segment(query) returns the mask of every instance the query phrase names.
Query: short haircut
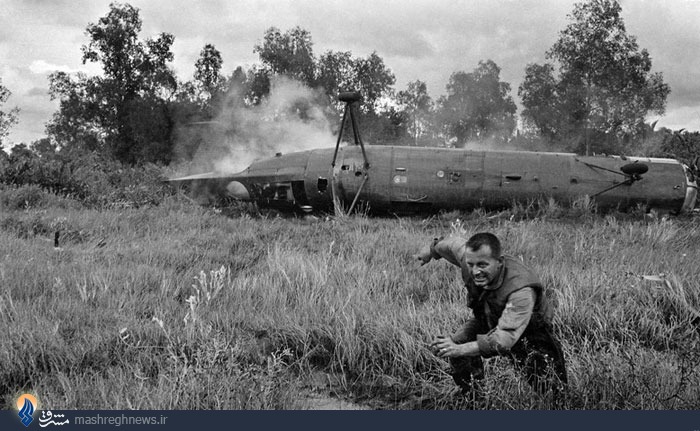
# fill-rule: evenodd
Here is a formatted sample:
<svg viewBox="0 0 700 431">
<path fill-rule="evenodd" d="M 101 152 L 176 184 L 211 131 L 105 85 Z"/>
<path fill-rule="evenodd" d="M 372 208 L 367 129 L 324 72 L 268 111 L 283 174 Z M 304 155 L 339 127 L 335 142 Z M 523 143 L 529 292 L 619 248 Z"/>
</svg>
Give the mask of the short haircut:
<svg viewBox="0 0 700 431">
<path fill-rule="evenodd" d="M 491 256 L 496 259 L 501 258 L 501 244 L 498 238 L 494 234 L 487 232 L 481 232 L 474 235 L 467 240 L 466 245 L 470 250 L 477 251 L 482 247 L 486 245 L 490 247 L 491 252 Z"/>
</svg>

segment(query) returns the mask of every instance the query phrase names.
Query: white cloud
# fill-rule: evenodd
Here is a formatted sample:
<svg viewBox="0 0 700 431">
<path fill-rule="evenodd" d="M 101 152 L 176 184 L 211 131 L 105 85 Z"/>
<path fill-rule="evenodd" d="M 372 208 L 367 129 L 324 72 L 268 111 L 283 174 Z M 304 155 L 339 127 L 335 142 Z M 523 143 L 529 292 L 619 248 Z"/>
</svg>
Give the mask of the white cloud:
<svg viewBox="0 0 700 431">
<path fill-rule="evenodd" d="M 54 72 L 59 71 L 67 73 L 75 73 L 80 72 L 89 73 L 95 69 L 89 67 L 75 68 L 70 67 L 66 65 L 59 65 L 50 63 L 44 60 L 33 60 L 28 68 L 32 73 L 37 74 L 49 74 Z"/>
<path fill-rule="evenodd" d="M 678 130 L 684 128 L 688 130 L 700 130 L 700 106 L 693 107 L 669 108 L 664 116 L 660 118 L 657 124 L 657 127 L 665 127 L 674 130 Z M 654 118 L 650 117 L 648 121 L 654 121 Z"/>
</svg>

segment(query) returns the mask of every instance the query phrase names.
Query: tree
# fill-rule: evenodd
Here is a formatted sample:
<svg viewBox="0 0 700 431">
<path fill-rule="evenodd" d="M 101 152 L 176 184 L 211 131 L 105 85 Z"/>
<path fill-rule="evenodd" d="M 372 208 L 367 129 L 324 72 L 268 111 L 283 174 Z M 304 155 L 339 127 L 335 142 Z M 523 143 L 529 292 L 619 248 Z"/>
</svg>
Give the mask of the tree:
<svg viewBox="0 0 700 431">
<path fill-rule="evenodd" d="M 2 146 L 3 142 L 9 133 L 10 128 L 19 121 L 17 117 L 20 109 L 16 107 L 7 112 L 0 110 L 0 149 Z M 0 78 L 0 107 L 5 104 L 12 93 L 6 87 L 2 85 L 2 81 Z"/>
<path fill-rule="evenodd" d="M 518 94 L 521 98 L 524 108 L 522 116 L 525 121 L 533 126 L 549 139 L 554 139 L 560 129 L 559 122 L 560 118 L 556 101 L 556 88 L 557 84 L 554 74 L 554 67 L 550 64 L 530 64 L 526 67 L 524 80 L 519 88 Z"/>
<path fill-rule="evenodd" d="M 327 52 L 318 59 L 313 55 L 313 45 L 310 33 L 298 26 L 284 33 L 273 27 L 266 31 L 263 41 L 254 47 L 254 51 L 260 55 L 261 65 L 255 66 L 248 72 L 247 83 L 248 92 L 246 98 L 249 104 L 259 104 L 269 93 L 274 77 L 283 76 L 293 79 L 312 89 L 321 89 L 328 99 L 321 103 L 336 108 L 327 112 L 334 117 L 331 121 L 336 121 L 336 117 L 343 107 L 336 99 L 341 91 L 359 91 L 363 98 L 360 108 L 361 120 L 367 136 L 375 137 L 396 136 L 396 116 L 390 119 L 390 113 L 383 105 L 384 99 L 392 93 L 391 87 L 395 81 L 394 75 L 386 66 L 382 58 L 375 52 L 364 58 L 353 57 L 350 52 Z M 299 109 L 303 116 L 304 109 Z"/>
<path fill-rule="evenodd" d="M 405 134 L 405 115 L 387 104 L 389 97 L 393 94 L 392 86 L 396 80 L 392 71 L 386 67 L 382 58 L 375 51 L 365 58 L 353 57 L 351 52 L 340 52 L 326 51 L 317 62 L 316 84 L 326 95 L 329 105 L 333 107 L 336 114 L 332 121 L 337 121 L 337 116 L 344 108 L 344 103 L 338 101 L 339 93 L 345 91 L 356 91 L 360 93 L 362 98 L 358 111 L 363 137 L 374 144 L 394 143 L 404 138 Z M 347 122 L 346 127 L 351 126 Z"/>
<path fill-rule="evenodd" d="M 50 92 L 52 97 L 60 99 L 60 108 L 46 130 L 62 144 L 77 144 L 86 139 L 98 148 L 110 153 L 122 162 L 135 163 L 139 161 L 165 161 L 169 160 L 168 145 L 170 127 L 168 108 L 168 98 L 174 94 L 177 84 L 172 71 L 166 64 L 174 59 L 170 49 L 174 40 L 172 35 L 163 33 L 154 39 L 139 40 L 138 36 L 142 25 L 138 10 L 127 4 L 112 3 L 108 14 L 95 24 L 89 24 L 86 31 L 91 41 L 82 47 L 83 62 L 97 62 L 102 64 L 103 76 L 89 77 L 80 74 L 74 79 L 65 73 L 57 72 L 50 76 Z"/>
<path fill-rule="evenodd" d="M 388 95 L 395 80 L 393 73 L 386 67 L 382 58 L 375 52 L 364 58 L 356 58 L 349 52 L 338 52 L 328 51 L 318 59 L 314 55 L 311 34 L 306 30 L 296 27 L 283 33 L 276 27 L 271 27 L 266 32 L 262 42 L 254 47 L 254 52 L 259 54 L 262 65 L 252 70 L 250 79 L 252 94 L 251 100 L 256 103 L 269 92 L 271 78 L 276 75 L 282 75 L 294 79 L 311 88 L 322 88 L 329 97 L 329 103 L 337 108 L 341 108 L 336 102 L 339 91 L 361 91 L 363 98 L 362 113 L 373 113 L 377 110 L 379 100 Z"/>
<path fill-rule="evenodd" d="M 382 98 L 389 96 L 392 92 L 391 86 L 395 84 L 395 76 L 391 70 L 386 67 L 382 58 L 375 51 L 365 59 L 359 58 L 354 61 L 355 77 L 356 80 L 354 89 L 360 91 L 363 97 L 362 111 L 366 113 L 377 112 Z"/>
<path fill-rule="evenodd" d="M 366 58 L 359 58 L 353 57 L 351 52 L 340 52 L 326 51 L 317 62 L 317 77 L 315 82 L 317 86 L 322 87 L 330 102 L 338 110 L 342 109 L 342 104 L 337 102 L 338 94 L 343 91 L 357 91 L 361 93 L 363 99 L 360 110 L 364 114 L 378 114 L 381 99 L 391 94 L 391 87 L 395 82 L 395 76 L 386 66 L 381 58 L 375 51 Z"/>
<path fill-rule="evenodd" d="M 457 72 L 452 74 L 446 87 L 447 95 L 442 97 L 439 101 L 438 115 L 447 139 L 456 139 L 458 144 L 463 145 L 470 139 L 483 139 L 496 138 L 504 141 L 509 139 L 515 128 L 515 113 L 517 108 L 510 95 L 510 84 L 500 81 L 500 69 L 493 60 L 479 61 L 478 67 L 471 73 Z"/>
<path fill-rule="evenodd" d="M 199 85 L 200 93 L 204 99 L 209 100 L 218 92 L 222 90 L 222 84 L 224 80 L 220 73 L 223 62 L 220 52 L 211 44 L 206 44 L 200 53 L 200 57 L 195 64 L 196 69 L 194 77 Z"/>
<path fill-rule="evenodd" d="M 315 59 L 313 53 L 311 37 L 309 32 L 299 27 L 294 28 L 284 33 L 275 27 L 271 27 L 266 32 L 262 43 L 254 46 L 254 52 L 259 54 L 262 63 L 270 74 L 283 75 L 297 80 L 309 86 L 313 86 L 315 75 Z"/>
<path fill-rule="evenodd" d="M 427 91 L 427 86 L 425 82 L 417 80 L 408 83 L 406 90 L 400 91 L 397 95 L 397 101 L 406 115 L 409 119 L 408 130 L 409 135 L 413 137 L 414 145 L 418 145 L 420 139 L 427 131 L 431 126 L 433 102 Z"/>
<path fill-rule="evenodd" d="M 544 74 L 546 66 L 529 65 L 526 71 L 526 78 L 519 90 L 519 94 L 523 95 L 524 113 L 544 134 L 553 134 L 558 138 L 581 143 L 579 150 L 591 151 L 593 143 L 620 141 L 623 136 L 639 133 L 643 128 L 645 117 L 650 113 L 663 114 L 667 97 L 670 91 L 669 86 L 663 82 L 662 73 L 651 73 L 651 59 L 646 49 L 640 50 L 635 37 L 628 35 L 621 14 L 621 7 L 617 0 L 590 0 L 576 4 L 570 18 L 571 22 L 560 34 L 558 39 L 546 55 L 559 64 L 559 76 L 555 79 L 553 91 L 549 80 L 546 89 L 542 87 L 544 75 L 532 75 L 537 71 Z M 548 103 L 555 107 L 550 118 L 542 114 L 549 111 L 544 105 Z M 541 96 L 548 92 L 553 93 L 550 99 Z M 527 79 L 528 73 L 532 79 Z"/>
<path fill-rule="evenodd" d="M 173 54 L 169 51 L 175 39 L 171 34 L 161 33 L 157 39 L 147 39 L 143 42 L 138 39 L 142 24 L 138 9 L 128 4 L 111 3 L 108 15 L 100 19 L 97 24 L 89 24 L 85 32 L 90 38 L 88 45 L 82 45 L 83 62 L 100 62 L 106 79 L 114 92 L 124 100 L 129 100 L 145 93 L 157 94 L 161 91 L 174 91 L 176 82 L 172 71 L 168 68 L 167 63 L 173 60 Z"/>
<path fill-rule="evenodd" d="M 351 52 L 327 51 L 317 60 L 317 71 L 316 84 L 323 89 L 324 93 L 328 96 L 329 104 L 335 107 L 338 111 L 342 110 L 343 104 L 338 102 L 338 94 L 343 91 L 355 90 L 358 85 L 356 78 L 355 61 Z"/>
<path fill-rule="evenodd" d="M 46 128 L 47 134 L 63 148 L 81 148 L 87 151 L 99 151 L 110 152 L 105 146 L 101 115 L 102 108 L 100 107 L 102 99 L 99 82 L 96 78 L 90 78 L 79 72 L 74 79 L 65 72 L 55 72 L 49 75 L 49 92 L 51 100 L 60 99 L 59 110 L 53 114 L 52 120 L 48 123 Z"/>
</svg>

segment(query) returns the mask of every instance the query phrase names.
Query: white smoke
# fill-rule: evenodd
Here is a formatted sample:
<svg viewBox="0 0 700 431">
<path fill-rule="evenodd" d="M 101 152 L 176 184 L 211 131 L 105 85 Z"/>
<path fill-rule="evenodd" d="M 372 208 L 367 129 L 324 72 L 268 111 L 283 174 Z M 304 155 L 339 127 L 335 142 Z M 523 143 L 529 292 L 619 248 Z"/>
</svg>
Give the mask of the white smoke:
<svg viewBox="0 0 700 431">
<path fill-rule="evenodd" d="M 195 164 L 201 172 L 203 169 L 226 173 L 236 173 L 245 169 L 256 159 L 274 156 L 278 152 L 286 153 L 334 146 L 335 140 L 331 124 L 320 102 L 325 96 L 321 93 L 311 89 L 297 81 L 277 76 L 271 82 L 270 94 L 257 106 L 245 106 L 241 101 L 240 92 L 232 91 L 229 99 L 211 124 L 205 124 L 206 130 L 202 131 L 202 141 L 194 158 Z"/>
<path fill-rule="evenodd" d="M 523 149 L 516 146 L 511 143 L 506 143 L 500 138 L 489 137 L 484 139 L 476 140 L 468 140 L 462 148 L 466 150 L 479 151 L 523 151 Z"/>
</svg>

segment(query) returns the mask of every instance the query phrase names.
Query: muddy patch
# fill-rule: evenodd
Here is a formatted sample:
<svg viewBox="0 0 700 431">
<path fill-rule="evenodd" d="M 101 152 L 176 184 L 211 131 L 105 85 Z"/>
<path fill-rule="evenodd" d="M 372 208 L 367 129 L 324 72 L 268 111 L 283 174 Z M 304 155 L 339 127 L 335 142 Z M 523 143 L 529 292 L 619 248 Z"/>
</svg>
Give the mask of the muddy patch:
<svg viewBox="0 0 700 431">
<path fill-rule="evenodd" d="M 334 396 L 335 391 L 332 389 L 339 387 L 342 379 L 342 375 L 333 374 L 317 371 L 312 374 L 309 383 L 304 389 L 299 401 L 299 409 L 308 410 L 369 410 L 372 408 L 357 403 Z"/>
</svg>

